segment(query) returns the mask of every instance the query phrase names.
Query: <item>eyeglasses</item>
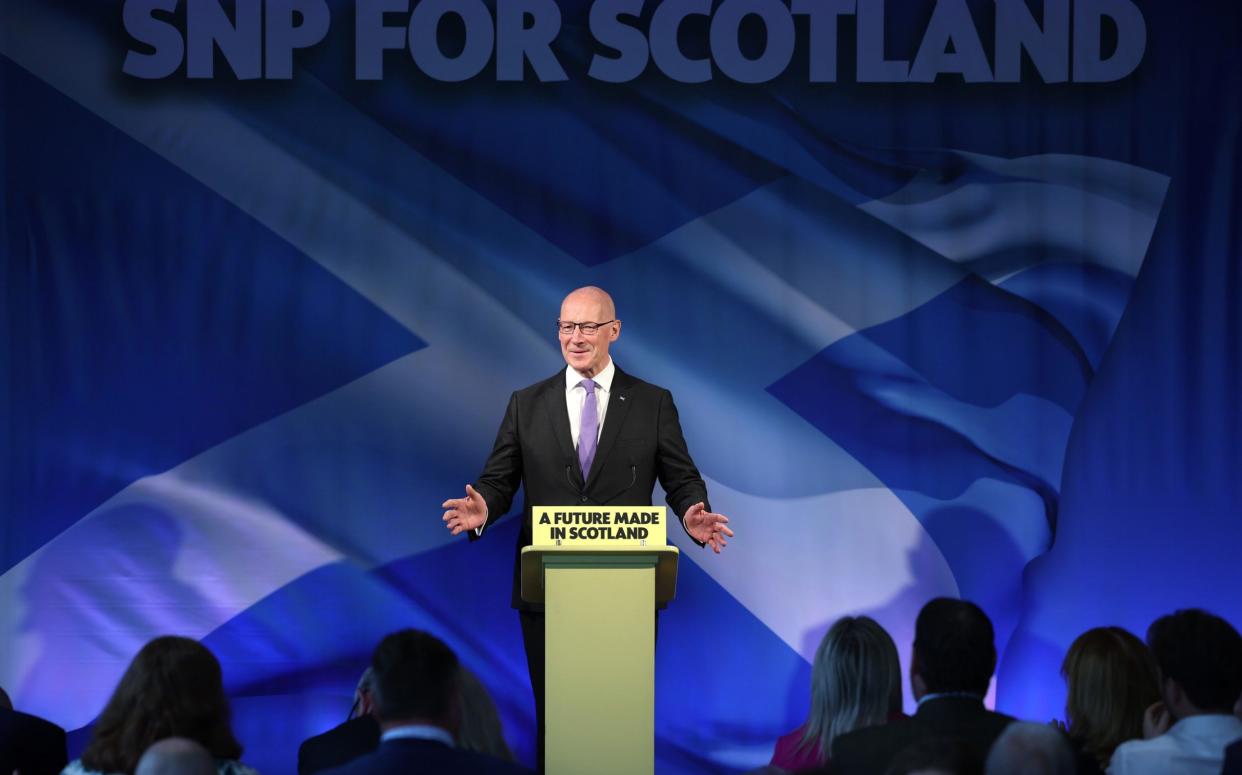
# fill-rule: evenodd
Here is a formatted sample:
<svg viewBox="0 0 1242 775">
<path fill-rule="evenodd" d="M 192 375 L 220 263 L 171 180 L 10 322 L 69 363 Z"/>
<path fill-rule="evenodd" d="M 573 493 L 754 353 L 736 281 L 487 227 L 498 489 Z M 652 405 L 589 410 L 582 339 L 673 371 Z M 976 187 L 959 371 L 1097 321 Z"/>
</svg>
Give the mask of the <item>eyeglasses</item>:
<svg viewBox="0 0 1242 775">
<path fill-rule="evenodd" d="M 600 327 L 616 321 L 616 319 L 602 322 L 580 322 L 562 321 L 558 319 L 557 326 L 559 333 L 569 335 L 574 333 L 575 328 L 579 328 L 584 335 L 594 335 Z"/>
</svg>

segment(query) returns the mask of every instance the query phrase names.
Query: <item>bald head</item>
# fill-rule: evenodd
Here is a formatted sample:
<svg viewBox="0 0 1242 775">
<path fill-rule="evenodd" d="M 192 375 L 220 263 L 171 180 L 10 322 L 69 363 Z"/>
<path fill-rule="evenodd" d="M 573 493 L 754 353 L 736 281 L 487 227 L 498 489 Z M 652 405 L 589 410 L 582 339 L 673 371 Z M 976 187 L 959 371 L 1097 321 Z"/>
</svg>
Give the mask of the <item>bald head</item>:
<svg viewBox="0 0 1242 775">
<path fill-rule="evenodd" d="M 582 303 L 599 305 L 600 312 L 605 316 L 603 319 L 616 318 L 615 307 L 612 297 L 604 290 L 595 286 L 585 286 L 570 292 L 563 302 L 562 307 L 571 300 Z"/>
<path fill-rule="evenodd" d="M 617 319 L 613 300 L 607 292 L 597 287 L 589 286 L 572 291 L 562 302 L 559 319 L 561 324 L 591 324 L 598 327 L 592 332 L 583 331 L 581 325 L 574 326 L 568 333 L 562 331 L 559 336 L 563 356 L 568 364 L 583 377 L 594 377 L 610 363 L 609 346 L 620 336 L 621 322 Z"/>
<path fill-rule="evenodd" d="M 135 775 L 215 775 L 217 769 L 214 759 L 206 749 L 196 742 L 183 738 L 166 738 L 151 745 L 143 754 L 135 770 Z"/>
</svg>

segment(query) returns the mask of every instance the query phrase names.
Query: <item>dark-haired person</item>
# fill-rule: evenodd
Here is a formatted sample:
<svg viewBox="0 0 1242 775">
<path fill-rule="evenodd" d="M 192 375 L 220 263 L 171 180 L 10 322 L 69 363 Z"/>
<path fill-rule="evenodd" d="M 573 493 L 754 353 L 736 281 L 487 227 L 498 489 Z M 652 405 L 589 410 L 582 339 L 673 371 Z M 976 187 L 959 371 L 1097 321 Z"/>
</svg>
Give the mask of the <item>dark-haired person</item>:
<svg viewBox="0 0 1242 775">
<path fill-rule="evenodd" d="M 1153 706 L 1146 724 L 1150 739 L 1126 742 L 1116 749 L 1108 769 L 1109 775 L 1142 775 L 1175 772 L 1179 775 L 1217 775 L 1222 771 L 1225 747 L 1242 737 L 1242 722 L 1232 712 L 1242 690 L 1242 636 L 1225 620 L 1201 610 L 1180 610 L 1156 620 L 1148 630 L 1147 641 L 1159 668 L 1162 705 Z M 1166 732 L 1158 733 L 1169 724 Z"/>
<path fill-rule="evenodd" d="M 873 618 L 862 616 L 841 618 L 825 633 L 817 649 L 812 667 L 811 704 L 806 723 L 778 740 L 770 764 L 785 771 L 794 772 L 820 766 L 826 763 L 832 742 L 836 737 L 859 728 L 882 724 L 900 717 L 902 704 L 901 671 L 897 649 L 891 637 Z"/>
<path fill-rule="evenodd" d="M 165 636 L 148 642 L 132 660 L 94 726 L 92 737 L 80 760 L 72 761 L 64 771 L 64 775 L 133 773 L 144 752 L 155 742 L 172 737 L 186 738 L 203 746 L 214 759 L 218 775 L 255 775 L 255 771 L 239 763 L 242 747 L 232 733 L 230 708 L 224 691 L 220 665 L 212 653 L 198 642 L 189 638 Z"/>
<path fill-rule="evenodd" d="M 66 736 L 62 728 L 44 719 L 14 710 L 8 695 L 0 688 L 0 772 L 4 775 L 17 771 L 25 775 L 54 775 L 60 772 L 67 762 Z"/>
<path fill-rule="evenodd" d="M 912 662 L 910 667 L 912 692 L 919 705 L 915 715 L 880 726 L 860 729 L 836 738 L 831 751 L 831 772 L 835 775 L 865 774 L 872 775 L 886 771 L 898 753 L 911 746 L 930 739 L 953 739 L 961 741 L 982 761 L 995 740 L 1013 718 L 986 710 L 983 703 L 996 663 L 993 626 L 985 613 L 974 603 L 947 598 L 937 598 L 926 604 L 917 617 Z"/>
<path fill-rule="evenodd" d="M 375 712 L 373 669 L 368 667 L 359 681 L 349 719 L 331 730 L 304 741 L 298 750 L 298 775 L 309 775 L 343 765 L 379 748 L 381 731 Z M 463 665 L 459 665 L 460 724 L 456 736 L 458 747 L 513 761 L 513 756 L 504 738 L 499 714 L 486 688 L 475 674 Z"/>
<path fill-rule="evenodd" d="M 1060 668 L 1068 689 L 1066 702 L 1067 732 L 1080 762 L 1080 773 L 1102 772 L 1107 766 L 1117 746 L 1124 742 L 1142 737 L 1144 715 L 1148 707 L 1160 699 L 1158 674 L 1154 659 L 1148 647 L 1134 635 L 1119 627 L 1099 627 L 1087 631 L 1074 639 Z"/>
<path fill-rule="evenodd" d="M 528 772 L 508 761 L 457 747 L 456 739 L 461 719 L 458 660 L 452 650 L 440 640 L 425 632 L 409 629 L 390 634 L 378 645 L 372 658 L 374 708 L 383 732 L 378 750 L 328 772 L 335 775 L 515 775 Z"/>
</svg>

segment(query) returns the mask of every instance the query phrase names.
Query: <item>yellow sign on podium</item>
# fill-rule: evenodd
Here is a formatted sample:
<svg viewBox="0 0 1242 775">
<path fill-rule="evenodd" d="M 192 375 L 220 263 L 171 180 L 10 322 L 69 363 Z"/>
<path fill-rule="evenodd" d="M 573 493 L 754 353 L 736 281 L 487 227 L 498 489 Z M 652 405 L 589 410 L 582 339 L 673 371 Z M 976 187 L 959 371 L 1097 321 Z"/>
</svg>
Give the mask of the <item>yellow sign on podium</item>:
<svg viewBox="0 0 1242 775">
<path fill-rule="evenodd" d="M 642 506 L 593 506 L 589 507 L 569 506 L 535 507 L 532 511 L 532 546 L 616 547 L 635 546 L 663 546 L 667 544 L 666 507 L 646 505 Z"/>
</svg>

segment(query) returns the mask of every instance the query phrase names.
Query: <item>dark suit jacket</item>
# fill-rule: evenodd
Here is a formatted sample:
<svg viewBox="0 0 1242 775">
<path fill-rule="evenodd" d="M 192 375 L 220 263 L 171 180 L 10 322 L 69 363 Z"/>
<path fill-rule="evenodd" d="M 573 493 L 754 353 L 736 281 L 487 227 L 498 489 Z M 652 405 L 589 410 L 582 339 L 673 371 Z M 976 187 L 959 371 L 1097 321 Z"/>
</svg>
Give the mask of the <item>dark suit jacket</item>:
<svg viewBox="0 0 1242 775">
<path fill-rule="evenodd" d="M 342 765 L 376 750 L 379 746 L 381 730 L 378 723 L 372 716 L 366 715 L 345 722 L 326 732 L 308 739 L 301 744 L 298 751 L 298 775 L 308 775 Z"/>
<path fill-rule="evenodd" d="M 519 485 L 524 485 L 525 499 L 515 561 L 512 601 L 514 608 L 530 608 L 520 598 L 520 550 L 531 543 L 531 507 L 565 505 L 650 505 L 654 484 L 658 480 L 666 492 L 668 504 L 679 518 L 696 502 L 707 502 L 706 487 L 688 452 L 670 391 L 635 378 L 616 368 L 603 427 L 591 471 L 582 473 L 573 444 L 565 398 L 565 373 L 563 369 L 550 378 L 512 394 L 491 453 L 475 486 L 488 505 L 488 525 L 507 514 Z"/>
<path fill-rule="evenodd" d="M 8 775 L 18 769 L 24 775 L 57 775 L 68 763 L 65 731 L 57 725 L 38 717 L 12 710 L 0 708 L 0 773 Z"/>
<path fill-rule="evenodd" d="M 516 764 L 478 753 L 450 747 L 438 741 L 411 739 L 398 739 L 383 742 L 377 750 L 341 767 L 328 771 L 329 775 L 528 775 L 529 771 Z"/>
<path fill-rule="evenodd" d="M 1242 775 L 1242 740 L 1239 740 L 1226 747 L 1222 770 L 1222 775 Z"/>
<path fill-rule="evenodd" d="M 984 759 L 991 745 L 1013 718 L 986 710 L 981 700 L 969 697 L 950 696 L 932 699 L 923 703 L 913 716 L 880 726 L 856 730 L 835 739 L 831 750 L 831 772 L 835 775 L 882 775 L 896 755 L 909 746 L 930 738 L 952 738 L 964 741 L 979 754 L 980 762 Z"/>
</svg>

